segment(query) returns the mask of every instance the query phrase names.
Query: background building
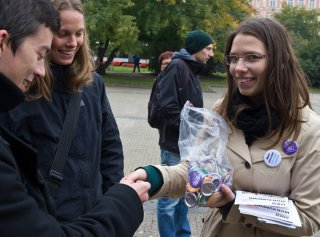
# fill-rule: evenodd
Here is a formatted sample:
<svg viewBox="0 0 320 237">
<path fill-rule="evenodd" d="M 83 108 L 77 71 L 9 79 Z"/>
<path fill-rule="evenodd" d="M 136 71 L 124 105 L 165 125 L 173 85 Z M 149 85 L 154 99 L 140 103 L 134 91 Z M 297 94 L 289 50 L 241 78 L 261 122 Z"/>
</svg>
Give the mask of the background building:
<svg viewBox="0 0 320 237">
<path fill-rule="evenodd" d="M 263 17 L 271 17 L 272 14 L 276 12 L 280 12 L 282 7 L 282 4 L 285 3 L 289 5 L 290 6 L 297 7 L 301 6 L 300 7 L 304 6 L 307 9 L 319 9 L 320 7 L 320 0 L 251 0 L 251 4 L 257 11 L 257 15 Z"/>
</svg>

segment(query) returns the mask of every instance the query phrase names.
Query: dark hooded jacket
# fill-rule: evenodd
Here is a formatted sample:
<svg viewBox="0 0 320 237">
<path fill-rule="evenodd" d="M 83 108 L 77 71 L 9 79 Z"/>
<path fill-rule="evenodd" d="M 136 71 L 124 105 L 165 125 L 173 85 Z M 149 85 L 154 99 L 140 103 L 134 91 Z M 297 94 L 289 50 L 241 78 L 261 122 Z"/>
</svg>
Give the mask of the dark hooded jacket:
<svg viewBox="0 0 320 237">
<path fill-rule="evenodd" d="M 124 163 L 122 146 L 117 125 L 112 112 L 108 99 L 106 95 L 104 83 L 98 74 L 94 74 L 94 79 L 92 84 L 85 86 L 81 92 L 80 110 L 75 132 L 63 170 L 63 181 L 56 194 L 55 199 L 58 220 L 64 223 L 72 221 L 82 214 L 87 212 L 107 189 L 120 180 L 123 176 Z M 39 159 L 38 167 L 46 181 L 49 174 L 58 145 L 58 144 L 71 95 L 68 91 L 68 67 L 59 65 L 52 64 L 50 67 L 54 78 L 54 83 L 51 100 L 41 99 L 30 102 L 26 101 L 4 115 L 0 118 L 7 123 L 7 128 L 21 139 L 29 144 L 37 150 Z"/>
<path fill-rule="evenodd" d="M 38 237 L 78 237 L 120 237 L 131 237 L 142 222 L 143 218 L 143 207 L 137 194 L 133 189 L 126 185 L 120 184 L 116 184 L 105 193 L 101 197 L 86 214 L 81 216 L 71 223 L 62 225 L 56 220 L 54 203 L 48 192 L 45 182 L 37 168 L 37 151 L 3 127 L 0 121 L 0 188 L 1 192 L 0 199 L 0 230 L 1 236 L 19 237 L 23 236 Z M 4 112 L 12 108 L 25 99 L 24 95 L 11 81 L 0 73 L 0 112 Z"/>
<path fill-rule="evenodd" d="M 157 96 L 159 103 L 159 108 L 158 117 L 161 124 L 159 131 L 160 136 L 159 139 L 159 144 L 161 148 L 168 150 L 172 152 L 179 153 L 178 141 L 179 137 L 180 115 L 182 108 L 187 100 L 191 102 L 194 107 L 203 107 L 203 97 L 200 82 L 197 75 L 203 70 L 204 64 L 194 61 L 189 53 L 185 49 L 181 49 L 179 52 L 175 52 L 171 61 L 166 68 L 163 76 L 159 82 L 159 88 Z M 185 80 L 184 75 L 188 75 L 186 82 L 182 82 Z M 183 59 L 179 61 L 177 58 Z"/>
</svg>

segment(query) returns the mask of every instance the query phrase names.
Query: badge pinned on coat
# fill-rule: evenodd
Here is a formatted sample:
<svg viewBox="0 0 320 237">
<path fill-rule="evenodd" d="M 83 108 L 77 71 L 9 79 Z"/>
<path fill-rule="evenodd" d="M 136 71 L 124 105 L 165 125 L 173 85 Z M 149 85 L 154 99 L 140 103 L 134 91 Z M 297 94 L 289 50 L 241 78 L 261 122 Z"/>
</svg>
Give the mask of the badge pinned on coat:
<svg viewBox="0 0 320 237">
<path fill-rule="evenodd" d="M 282 147 L 283 151 L 288 155 L 292 155 L 296 153 L 298 150 L 298 145 L 296 141 L 290 140 L 285 140 L 287 141 L 283 142 Z"/>
<path fill-rule="evenodd" d="M 281 154 L 276 150 L 270 149 L 272 150 L 268 150 L 264 155 L 264 162 L 265 162 L 267 166 L 271 167 L 275 167 L 279 165 L 281 162 Z"/>
</svg>

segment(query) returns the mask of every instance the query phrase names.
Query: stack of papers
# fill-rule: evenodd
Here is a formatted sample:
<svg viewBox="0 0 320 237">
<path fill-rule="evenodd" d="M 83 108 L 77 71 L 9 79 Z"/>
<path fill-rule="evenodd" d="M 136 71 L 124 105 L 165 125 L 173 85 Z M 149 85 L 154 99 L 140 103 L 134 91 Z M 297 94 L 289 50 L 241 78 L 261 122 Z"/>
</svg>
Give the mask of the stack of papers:
<svg viewBox="0 0 320 237">
<path fill-rule="evenodd" d="M 292 201 L 285 197 L 271 195 L 265 194 L 252 193 L 243 191 L 236 191 L 236 195 L 235 204 L 239 206 L 240 213 L 255 216 L 257 217 L 259 221 L 271 224 L 275 224 L 291 228 L 301 227 L 301 222 L 297 211 Z"/>
</svg>

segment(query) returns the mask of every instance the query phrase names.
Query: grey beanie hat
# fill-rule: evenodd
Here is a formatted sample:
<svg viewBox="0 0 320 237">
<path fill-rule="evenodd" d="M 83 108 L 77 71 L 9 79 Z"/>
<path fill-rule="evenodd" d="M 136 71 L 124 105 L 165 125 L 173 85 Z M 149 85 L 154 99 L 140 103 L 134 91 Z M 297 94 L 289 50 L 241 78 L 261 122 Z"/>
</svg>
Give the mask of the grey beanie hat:
<svg viewBox="0 0 320 237">
<path fill-rule="evenodd" d="M 210 44 L 213 43 L 213 40 L 211 36 L 207 33 L 201 30 L 195 30 L 188 33 L 185 38 L 185 48 L 191 55 L 201 50 Z"/>
</svg>

